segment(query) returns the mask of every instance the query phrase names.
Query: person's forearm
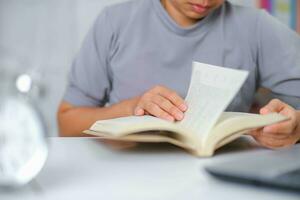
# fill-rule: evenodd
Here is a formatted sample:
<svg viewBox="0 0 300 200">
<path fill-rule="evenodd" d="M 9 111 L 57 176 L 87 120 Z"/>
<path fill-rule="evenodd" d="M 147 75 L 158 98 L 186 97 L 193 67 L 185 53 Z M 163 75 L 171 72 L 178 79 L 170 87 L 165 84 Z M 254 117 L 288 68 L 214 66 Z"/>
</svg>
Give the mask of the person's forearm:
<svg viewBox="0 0 300 200">
<path fill-rule="evenodd" d="M 61 106 L 58 112 L 58 120 L 60 136 L 66 137 L 70 137 L 89 136 L 81 132 L 89 128 L 92 124 L 98 120 L 110 119 L 120 117 L 129 116 L 133 114 L 136 99 L 132 99 L 130 100 L 126 100 L 108 107 L 72 107 L 71 105 L 67 106 Z M 67 103 L 62 103 L 65 104 Z"/>
</svg>

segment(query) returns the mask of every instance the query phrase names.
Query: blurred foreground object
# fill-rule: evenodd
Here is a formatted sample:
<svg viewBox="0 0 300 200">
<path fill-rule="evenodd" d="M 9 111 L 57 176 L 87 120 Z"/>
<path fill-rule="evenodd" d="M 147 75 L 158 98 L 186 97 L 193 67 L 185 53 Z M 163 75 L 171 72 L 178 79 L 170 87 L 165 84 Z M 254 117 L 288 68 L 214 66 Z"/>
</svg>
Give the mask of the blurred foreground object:
<svg viewBox="0 0 300 200">
<path fill-rule="evenodd" d="M 7 58 L 3 52 L 0 52 L 0 137 L 0 186 L 15 187 L 24 185 L 31 181 L 41 170 L 46 160 L 48 152 L 48 147 L 46 139 L 46 126 L 37 106 L 43 93 L 42 87 L 38 84 L 36 84 L 32 76 L 23 71 L 25 66 L 16 67 L 17 61 L 11 58 L 8 58 L 12 61 L 7 63 Z"/>
</svg>

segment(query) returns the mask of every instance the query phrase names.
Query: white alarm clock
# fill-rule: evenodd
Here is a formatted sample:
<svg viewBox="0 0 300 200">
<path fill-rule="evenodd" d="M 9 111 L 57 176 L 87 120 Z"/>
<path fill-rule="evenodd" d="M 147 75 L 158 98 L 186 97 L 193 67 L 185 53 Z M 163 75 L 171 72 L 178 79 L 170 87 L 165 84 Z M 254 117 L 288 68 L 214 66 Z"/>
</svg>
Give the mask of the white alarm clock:
<svg viewBox="0 0 300 200">
<path fill-rule="evenodd" d="M 1 86 L 3 87 L 0 92 L 0 186 L 21 186 L 31 181 L 41 170 L 46 160 L 48 152 L 48 148 L 46 138 L 46 131 L 45 124 L 37 108 L 31 99 L 24 93 L 29 91 L 31 84 L 30 76 L 22 75 L 17 78 L 8 82 L 7 81 Z"/>
</svg>

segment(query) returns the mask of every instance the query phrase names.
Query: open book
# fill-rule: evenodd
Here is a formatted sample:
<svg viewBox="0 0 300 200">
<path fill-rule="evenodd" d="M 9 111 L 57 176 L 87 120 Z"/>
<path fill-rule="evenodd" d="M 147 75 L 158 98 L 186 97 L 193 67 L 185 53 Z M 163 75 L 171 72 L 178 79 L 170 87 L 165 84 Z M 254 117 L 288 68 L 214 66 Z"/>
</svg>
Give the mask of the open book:
<svg viewBox="0 0 300 200">
<path fill-rule="evenodd" d="M 225 112 L 224 111 L 242 86 L 248 76 L 248 72 L 244 71 L 225 68 L 194 62 L 191 80 L 187 96 L 185 100 L 189 107 L 182 121 L 175 122 L 171 122 L 151 116 L 134 116 L 118 118 L 107 120 L 101 120 L 94 123 L 89 129 L 83 132 L 87 134 L 103 137 L 107 139 L 118 140 L 142 142 L 168 142 L 183 148 L 198 156 L 212 156 L 215 150 L 233 140 L 253 129 L 258 128 L 275 123 L 287 120 L 287 117 L 274 113 L 266 115 L 251 114 L 247 113 Z"/>
</svg>

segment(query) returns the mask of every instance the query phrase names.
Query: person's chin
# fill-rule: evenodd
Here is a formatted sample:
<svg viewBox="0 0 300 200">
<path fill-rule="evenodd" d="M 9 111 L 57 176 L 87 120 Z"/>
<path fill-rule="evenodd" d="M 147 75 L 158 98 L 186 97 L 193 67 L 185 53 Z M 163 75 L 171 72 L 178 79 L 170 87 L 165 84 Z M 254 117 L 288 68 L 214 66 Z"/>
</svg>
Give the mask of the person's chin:
<svg viewBox="0 0 300 200">
<path fill-rule="evenodd" d="M 207 13 L 203 13 L 199 14 L 201 13 L 197 13 L 195 12 L 191 11 L 187 13 L 186 16 L 187 16 L 191 19 L 196 20 L 200 20 L 204 18 L 208 15 L 208 11 Z"/>
</svg>

